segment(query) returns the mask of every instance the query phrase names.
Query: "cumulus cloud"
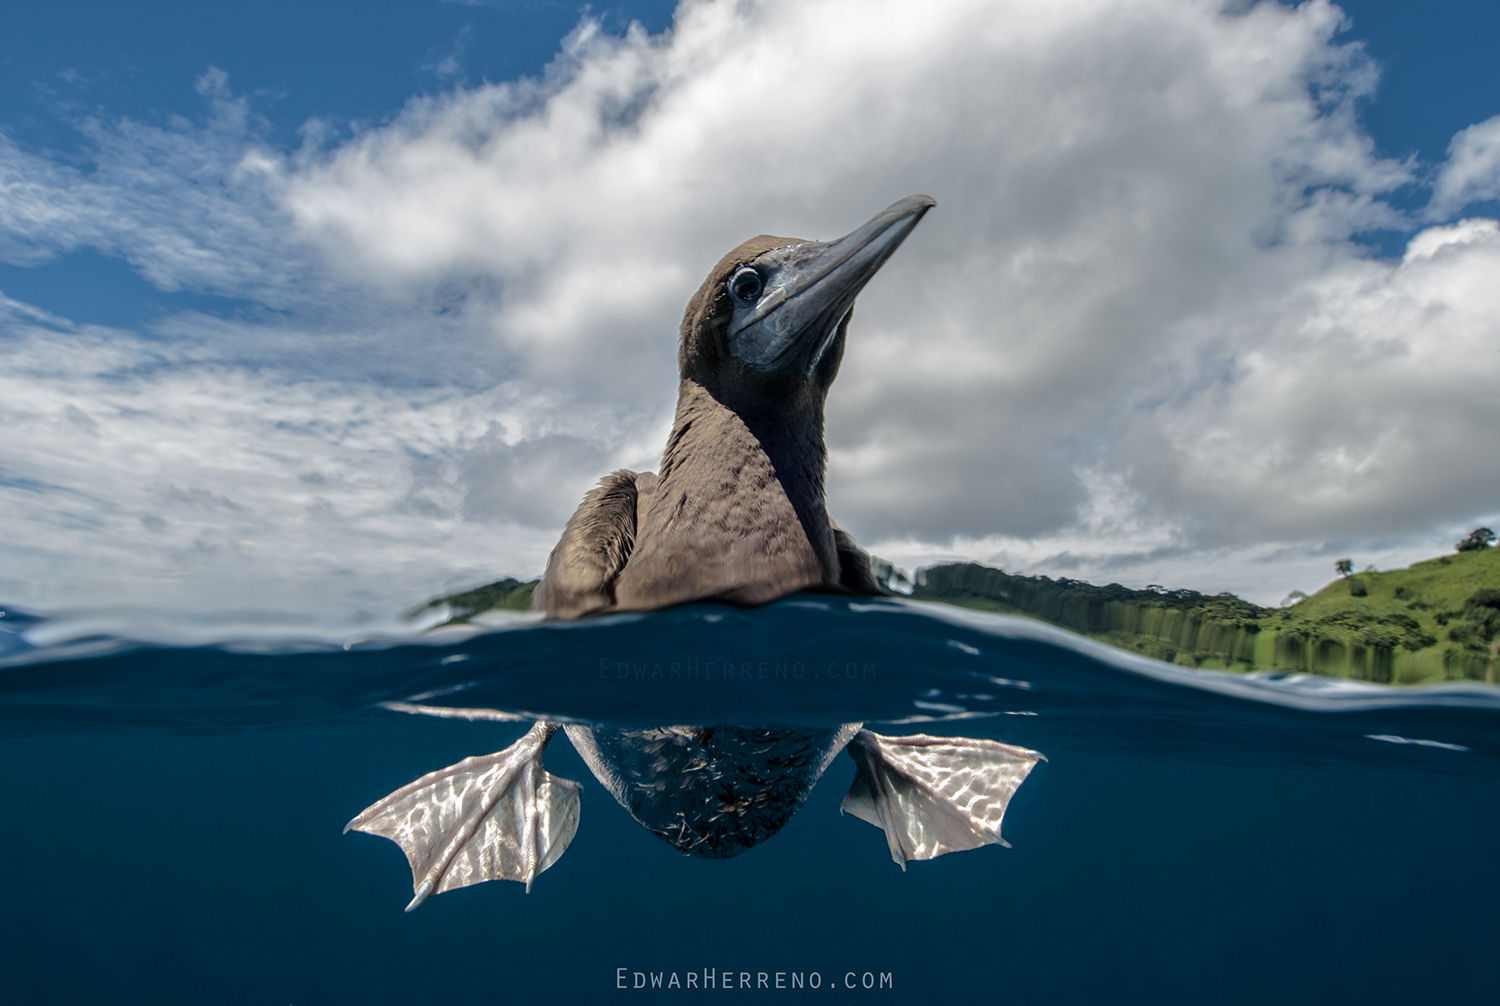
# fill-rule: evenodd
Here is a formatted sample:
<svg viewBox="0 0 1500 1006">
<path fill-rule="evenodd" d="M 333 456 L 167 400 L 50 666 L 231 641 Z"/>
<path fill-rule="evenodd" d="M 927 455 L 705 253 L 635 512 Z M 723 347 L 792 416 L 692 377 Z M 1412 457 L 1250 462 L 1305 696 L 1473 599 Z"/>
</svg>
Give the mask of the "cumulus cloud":
<svg viewBox="0 0 1500 1006">
<path fill-rule="evenodd" d="M 1372 259 L 1352 238 L 1371 228 L 1413 228 L 1382 196 L 1421 177 L 1416 164 L 1379 158 L 1353 113 L 1379 75 L 1329 3 L 1235 7 L 1197 0 L 963 0 L 921 7 L 892 0 L 684 0 L 670 33 L 610 36 L 586 18 L 543 77 L 415 98 L 395 120 L 329 149 L 270 150 L 219 77 L 204 78 L 211 120 L 175 130 L 91 125 L 105 170 L 87 176 L 12 146 L 1 148 L 0 258 L 22 264 L 86 244 L 123 255 L 157 286 L 228 291 L 283 310 L 277 317 L 229 324 L 188 316 L 165 321 L 144 341 L 33 318 L 13 304 L 8 329 L 32 369 L 5 397 L 12 428 L 34 432 L 36 449 L 3 448 L 7 492 L 34 493 L 27 552 L 41 571 L 97 548 L 124 578 L 136 563 L 163 579 L 239 569 L 327 587 L 325 605 L 353 604 L 373 578 L 421 585 L 500 571 L 535 574 L 574 500 L 607 469 L 654 466 L 675 397 L 675 328 L 686 299 L 721 252 L 754 233 L 837 237 L 901 195 L 926 191 L 940 202 L 861 298 L 829 409 L 830 509 L 864 542 L 902 562 L 966 556 L 1046 572 L 1284 596 L 1329 549 L 1360 541 L 1372 556 L 1418 558 L 1461 523 L 1493 513 L 1500 474 L 1474 452 L 1496 423 L 1499 263 L 1494 222 L 1442 216 L 1493 193 L 1495 119 L 1460 133 L 1436 181 L 1428 223 L 1399 262 Z"/>
<path fill-rule="evenodd" d="M 301 382 L 179 356 L 170 346 L 152 348 L 104 329 L 78 328 L 6 301 L 6 367 L 0 371 L 0 421 L 10 432 L 0 457 L 0 495 L 7 513 L 6 560 L 0 575 L 0 593 L 8 602 L 54 609 L 119 604 L 189 610 L 247 608 L 322 616 L 360 608 L 387 615 L 438 589 L 540 566 L 569 507 L 537 502 L 505 512 L 486 502 L 488 468 L 505 461 L 506 431 L 530 428 L 536 404 L 504 386 L 478 395 L 447 389 L 380 388 L 311 378 Z M 487 520 L 466 520 L 466 510 L 478 508 Z"/>
<path fill-rule="evenodd" d="M 1447 160 L 1437 178 L 1428 214 L 1430 219 L 1441 220 L 1447 219 L 1471 203 L 1500 198 L 1500 115 L 1460 131 L 1450 143 Z"/>
</svg>

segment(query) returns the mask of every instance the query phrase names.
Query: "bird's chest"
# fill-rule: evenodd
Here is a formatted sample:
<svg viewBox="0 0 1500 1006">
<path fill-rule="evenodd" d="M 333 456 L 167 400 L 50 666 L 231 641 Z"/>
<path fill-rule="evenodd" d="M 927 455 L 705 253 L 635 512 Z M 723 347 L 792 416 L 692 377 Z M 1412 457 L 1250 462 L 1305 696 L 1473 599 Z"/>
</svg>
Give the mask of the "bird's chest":
<svg viewBox="0 0 1500 1006">
<path fill-rule="evenodd" d="M 674 466 L 638 503 L 636 542 L 630 558 L 616 585 L 616 606 L 623 608 L 646 608 L 694 600 L 716 599 L 741 604 L 759 604 L 798 590 L 839 583 L 837 554 L 820 488 L 785 464 L 781 471 L 763 451 L 745 450 Z"/>
</svg>

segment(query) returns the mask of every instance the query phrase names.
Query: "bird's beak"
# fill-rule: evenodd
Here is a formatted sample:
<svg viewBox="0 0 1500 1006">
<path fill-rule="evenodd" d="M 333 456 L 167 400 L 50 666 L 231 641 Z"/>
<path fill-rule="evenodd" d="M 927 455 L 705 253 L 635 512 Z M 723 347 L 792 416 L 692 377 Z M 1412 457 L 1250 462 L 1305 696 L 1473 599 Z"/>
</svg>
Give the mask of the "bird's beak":
<svg viewBox="0 0 1500 1006">
<path fill-rule="evenodd" d="M 728 329 L 729 349 L 738 358 L 759 370 L 797 369 L 805 377 L 815 369 L 860 292 L 936 201 L 927 195 L 911 195 L 891 205 L 855 231 L 833 242 L 809 241 L 767 252 L 750 265 L 763 272 L 764 289 L 757 301 L 735 308 Z"/>
</svg>

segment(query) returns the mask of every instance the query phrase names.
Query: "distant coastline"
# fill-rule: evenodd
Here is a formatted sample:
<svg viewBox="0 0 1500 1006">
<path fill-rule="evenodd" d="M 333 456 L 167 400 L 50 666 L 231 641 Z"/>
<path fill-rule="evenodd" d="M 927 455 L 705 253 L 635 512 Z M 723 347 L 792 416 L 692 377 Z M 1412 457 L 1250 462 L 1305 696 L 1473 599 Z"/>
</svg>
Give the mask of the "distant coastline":
<svg viewBox="0 0 1500 1006">
<path fill-rule="evenodd" d="M 909 597 L 976 609 L 1035 618 L 1125 649 L 1188 667 L 1237 671 L 1293 671 L 1404 685 L 1460 680 L 1495 681 L 1500 632 L 1500 548 L 1489 547 L 1437 557 L 1396 571 L 1368 571 L 1341 577 L 1311 596 L 1279 608 L 1263 608 L 1229 593 L 1214 595 L 1154 586 L 1141 590 L 1063 578 L 1017 575 L 976 562 L 945 564 L 918 570 Z M 446 609 L 448 622 L 463 622 L 492 610 L 528 611 L 536 582 L 507 578 L 473 589 L 434 599 L 408 613 L 413 617 Z"/>
<path fill-rule="evenodd" d="M 984 610 L 1033 617 L 1126 649 L 1189 667 L 1247 672 L 1258 670 L 1296 671 L 1402 685 L 1452 680 L 1495 681 L 1496 637 L 1500 624 L 1500 549 L 1489 548 L 1433 558 L 1393 572 L 1370 571 L 1337 579 L 1313 595 L 1281 608 L 1264 608 L 1227 593 L 1209 596 L 1194 591 L 1157 588 L 1134 590 L 1115 584 L 1100 586 L 1077 580 L 1015 575 L 975 563 L 955 563 L 921 570 L 911 597 Z"/>
</svg>

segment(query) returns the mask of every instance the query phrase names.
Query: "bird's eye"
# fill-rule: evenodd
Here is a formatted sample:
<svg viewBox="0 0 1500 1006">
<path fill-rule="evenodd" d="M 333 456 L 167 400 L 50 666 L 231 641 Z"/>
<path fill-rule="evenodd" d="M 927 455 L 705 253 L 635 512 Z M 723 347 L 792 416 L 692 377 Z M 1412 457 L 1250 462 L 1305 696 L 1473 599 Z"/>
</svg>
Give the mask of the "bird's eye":
<svg viewBox="0 0 1500 1006">
<path fill-rule="evenodd" d="M 759 298 L 764 288 L 764 279 L 754 267 L 742 266 L 731 277 L 728 286 L 731 297 L 741 306 L 749 306 Z"/>
</svg>

